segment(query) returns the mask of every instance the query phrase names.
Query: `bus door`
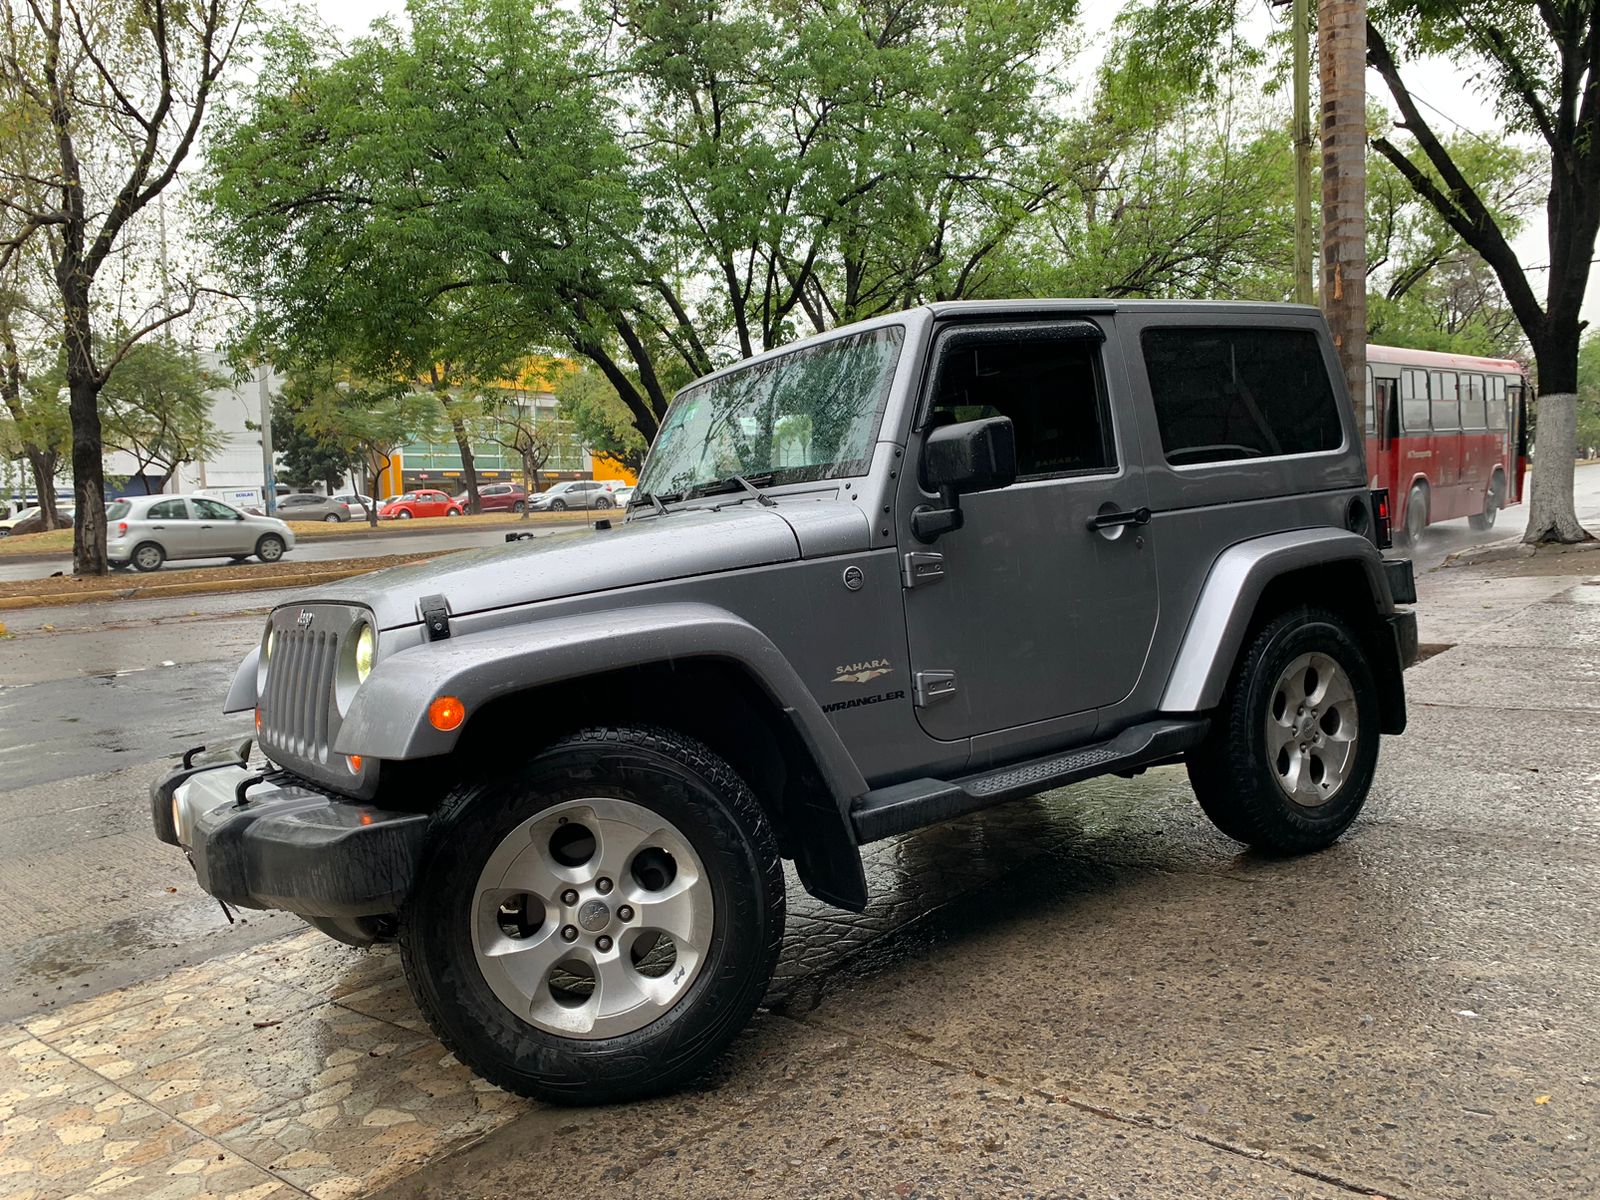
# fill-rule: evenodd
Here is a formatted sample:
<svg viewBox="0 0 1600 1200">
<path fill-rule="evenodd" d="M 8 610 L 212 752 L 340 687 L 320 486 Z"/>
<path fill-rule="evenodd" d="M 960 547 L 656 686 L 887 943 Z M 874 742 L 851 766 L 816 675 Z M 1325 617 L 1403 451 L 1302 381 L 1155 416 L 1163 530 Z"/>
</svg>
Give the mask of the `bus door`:
<svg viewBox="0 0 1600 1200">
<path fill-rule="evenodd" d="M 1506 431 L 1508 492 L 1507 504 L 1519 503 L 1523 497 L 1527 464 L 1526 392 L 1524 380 L 1518 378 L 1509 380 L 1499 377 L 1506 401 L 1490 408 L 1491 421 L 1497 420 Z"/>
<path fill-rule="evenodd" d="M 1457 373 L 1453 371 L 1433 371 L 1431 375 L 1430 399 L 1432 434 L 1430 445 L 1433 482 L 1430 497 L 1430 520 L 1437 521 L 1464 515 L 1472 509 L 1462 495 L 1461 476 L 1461 424 Z"/>
<path fill-rule="evenodd" d="M 1394 460 L 1399 427 L 1398 418 L 1399 379 L 1378 375 L 1369 367 L 1368 409 L 1366 418 L 1369 486 L 1387 488 L 1393 496 L 1397 486 L 1395 480 L 1397 466 Z M 1380 365 L 1379 369 L 1393 369 Z"/>
<path fill-rule="evenodd" d="M 1475 372 L 1463 372 L 1458 375 L 1461 424 L 1459 478 L 1461 500 L 1470 516 L 1486 493 L 1494 466 L 1501 460 L 1502 438 L 1488 432 L 1485 375 Z"/>
</svg>

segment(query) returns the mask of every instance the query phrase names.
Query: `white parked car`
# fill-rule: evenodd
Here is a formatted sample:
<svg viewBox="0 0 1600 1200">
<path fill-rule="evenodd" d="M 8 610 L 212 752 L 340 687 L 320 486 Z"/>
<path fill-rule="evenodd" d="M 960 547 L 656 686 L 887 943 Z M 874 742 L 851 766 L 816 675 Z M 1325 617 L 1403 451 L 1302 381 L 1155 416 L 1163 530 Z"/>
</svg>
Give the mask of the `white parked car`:
<svg viewBox="0 0 1600 1200">
<path fill-rule="evenodd" d="M 276 562 L 295 544 L 294 534 L 284 522 L 272 517 L 252 516 L 219 501 L 203 496 L 153 495 L 114 501 L 107 509 L 108 536 L 107 555 L 113 567 L 131 565 L 141 571 L 155 571 L 166 560 L 230 557 L 240 562 L 252 555 L 267 563 Z"/>
</svg>

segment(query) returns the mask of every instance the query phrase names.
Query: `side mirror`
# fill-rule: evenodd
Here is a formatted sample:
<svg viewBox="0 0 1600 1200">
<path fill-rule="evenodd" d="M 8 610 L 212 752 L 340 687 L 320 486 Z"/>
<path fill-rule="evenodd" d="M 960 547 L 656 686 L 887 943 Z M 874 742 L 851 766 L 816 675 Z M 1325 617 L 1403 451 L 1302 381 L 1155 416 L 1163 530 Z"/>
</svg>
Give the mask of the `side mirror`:
<svg viewBox="0 0 1600 1200">
<path fill-rule="evenodd" d="M 961 494 L 1007 487 L 1017 478 L 1014 427 L 1009 417 L 992 417 L 943 427 L 929 432 L 923 445 L 922 478 L 940 494 L 940 507 L 921 506 L 912 513 L 912 534 L 920 541 L 929 545 L 942 534 L 962 528 L 964 518 L 958 501 Z"/>
<path fill-rule="evenodd" d="M 929 433 L 924 443 L 922 472 L 925 482 L 942 493 L 947 489 L 959 494 L 1007 487 L 1016 479 L 1016 459 L 1014 427 L 1009 417 L 992 417 L 938 428 Z"/>
</svg>

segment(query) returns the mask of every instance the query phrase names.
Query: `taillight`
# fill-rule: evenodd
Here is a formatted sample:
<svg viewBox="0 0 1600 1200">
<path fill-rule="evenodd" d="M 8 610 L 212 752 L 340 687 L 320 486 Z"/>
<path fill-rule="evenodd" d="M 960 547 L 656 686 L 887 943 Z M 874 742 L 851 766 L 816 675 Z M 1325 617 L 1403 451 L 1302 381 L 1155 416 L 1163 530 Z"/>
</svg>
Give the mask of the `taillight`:
<svg viewBox="0 0 1600 1200">
<path fill-rule="evenodd" d="M 119 522 L 117 528 L 119 536 L 125 536 L 128 531 L 128 526 L 126 522 Z"/>
<path fill-rule="evenodd" d="M 1378 549 L 1389 549 L 1392 545 L 1392 518 L 1389 489 L 1383 488 L 1371 490 L 1372 509 L 1374 516 L 1374 539 Z"/>
</svg>

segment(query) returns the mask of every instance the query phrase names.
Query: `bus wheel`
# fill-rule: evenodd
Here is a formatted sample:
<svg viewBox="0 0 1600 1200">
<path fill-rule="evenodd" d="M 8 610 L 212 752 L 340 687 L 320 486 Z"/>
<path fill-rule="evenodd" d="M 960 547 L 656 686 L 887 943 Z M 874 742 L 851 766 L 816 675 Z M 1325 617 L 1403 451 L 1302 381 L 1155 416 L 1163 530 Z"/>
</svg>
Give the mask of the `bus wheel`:
<svg viewBox="0 0 1600 1200">
<path fill-rule="evenodd" d="M 1404 532 L 1406 543 L 1411 546 L 1418 545 L 1429 522 L 1429 499 L 1426 487 L 1420 483 L 1413 486 L 1407 501 L 1404 524 Z"/>
<path fill-rule="evenodd" d="M 1469 527 L 1475 531 L 1484 532 L 1493 528 L 1501 504 L 1500 495 L 1500 481 L 1497 475 L 1491 482 L 1485 496 L 1484 507 L 1482 513 L 1469 516 Z"/>
</svg>

